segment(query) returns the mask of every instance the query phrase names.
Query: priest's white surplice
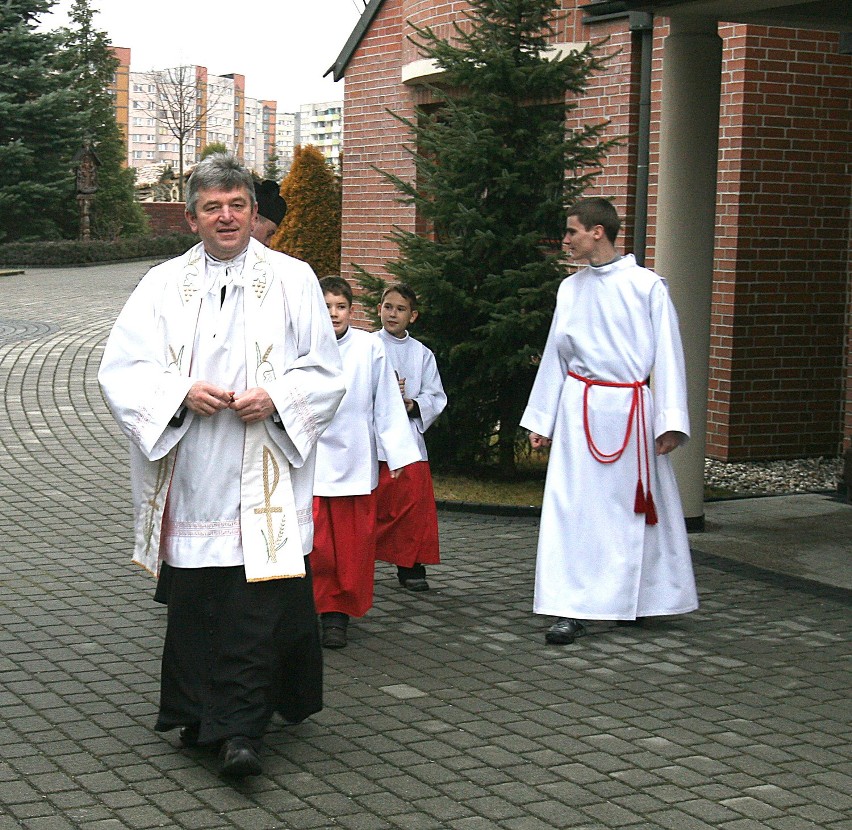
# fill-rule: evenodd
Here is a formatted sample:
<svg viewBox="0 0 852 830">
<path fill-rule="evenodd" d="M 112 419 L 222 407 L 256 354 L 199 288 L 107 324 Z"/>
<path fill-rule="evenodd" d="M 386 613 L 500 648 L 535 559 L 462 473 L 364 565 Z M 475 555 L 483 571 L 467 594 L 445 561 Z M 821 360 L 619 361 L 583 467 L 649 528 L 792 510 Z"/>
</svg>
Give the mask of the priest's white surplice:
<svg viewBox="0 0 852 830">
<path fill-rule="evenodd" d="M 332 422 L 321 438 L 318 446 L 314 494 L 325 497 L 367 495 L 378 486 L 378 467 L 377 442 L 383 446 L 389 468 L 397 469 L 420 460 L 420 453 L 410 431 L 409 421 L 394 372 L 381 339 L 350 326 L 338 341 L 346 387 L 346 393 Z"/>
<path fill-rule="evenodd" d="M 178 567 L 244 564 L 249 581 L 304 575 L 303 555 L 311 551 L 313 531 L 311 504 L 316 442 L 331 419 L 344 392 L 338 351 L 319 285 L 309 265 L 250 241 L 246 254 L 226 264 L 208 260 L 200 244 L 182 256 L 151 269 L 129 298 L 107 341 L 98 377 L 107 402 L 130 443 L 135 522 L 134 561 L 156 574 L 162 558 Z M 232 410 L 224 410 L 206 419 L 187 410 L 180 425 L 173 425 L 188 390 L 199 379 L 239 393 L 258 385 L 268 393 L 278 411 L 275 418 L 245 426 Z"/>
<path fill-rule="evenodd" d="M 399 378 L 405 380 L 405 397 L 417 403 L 419 414 L 409 420 L 411 431 L 420 452 L 420 461 L 428 460 L 424 434 L 446 407 L 447 397 L 444 391 L 433 352 L 407 332 L 401 339 L 381 328 L 374 336 L 381 338 L 392 366 Z M 385 453 L 383 447 L 379 446 L 379 459 L 385 461 Z"/>
<path fill-rule="evenodd" d="M 698 602 L 680 499 L 668 456 L 655 456 L 654 438 L 669 430 L 689 434 L 683 354 L 676 314 L 664 281 L 657 274 L 637 266 L 631 254 L 607 266 L 584 268 L 561 283 L 553 319 L 532 392 L 520 425 L 552 440 L 538 542 L 534 607 L 535 613 L 582 619 L 633 619 L 637 617 L 685 613 L 696 608 Z M 588 379 L 630 384 L 652 377 L 652 388 L 641 385 L 646 425 L 645 433 L 651 469 L 650 484 L 660 523 L 647 525 L 645 515 L 633 512 L 637 478 L 637 429 L 633 429 L 623 455 L 616 463 L 602 464 L 590 454 L 584 416 L 585 383 L 569 376 L 569 372 Z M 615 453 L 624 441 L 634 389 L 591 386 L 587 398 L 588 432 L 603 453 Z"/>
</svg>

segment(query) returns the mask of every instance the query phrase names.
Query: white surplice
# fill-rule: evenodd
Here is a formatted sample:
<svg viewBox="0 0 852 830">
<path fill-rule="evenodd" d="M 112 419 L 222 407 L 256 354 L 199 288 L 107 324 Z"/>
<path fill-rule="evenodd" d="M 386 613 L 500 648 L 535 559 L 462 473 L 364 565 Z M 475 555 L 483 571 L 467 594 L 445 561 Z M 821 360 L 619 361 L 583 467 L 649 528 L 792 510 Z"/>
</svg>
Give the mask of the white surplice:
<svg viewBox="0 0 852 830">
<path fill-rule="evenodd" d="M 381 339 L 350 326 L 338 342 L 346 387 L 346 393 L 330 426 L 325 430 L 318 444 L 314 495 L 329 497 L 370 494 L 378 485 L 377 439 L 384 449 L 389 468 L 397 469 L 420 460 L 420 452 L 410 430 L 408 417 L 394 372 Z"/>
<path fill-rule="evenodd" d="M 405 397 L 417 403 L 419 411 L 418 416 L 408 419 L 411 431 L 420 452 L 420 461 L 428 460 L 424 434 L 443 411 L 447 403 L 447 397 L 444 391 L 433 352 L 406 332 L 404 337 L 398 338 L 388 333 L 385 329 L 381 329 L 374 335 L 381 338 L 385 346 L 389 360 L 398 377 L 405 380 Z M 386 461 L 383 447 L 379 445 L 379 460 Z"/>
<path fill-rule="evenodd" d="M 663 278 L 638 266 L 630 254 L 606 266 L 584 268 L 560 284 L 556 309 L 531 395 L 520 425 L 552 440 L 543 502 L 537 555 L 534 613 L 581 619 L 620 619 L 684 613 L 696 609 L 698 602 L 682 508 L 669 457 L 654 455 L 654 437 L 671 430 L 689 434 L 683 352 L 676 313 Z M 622 457 L 613 464 L 602 464 L 590 454 L 584 420 L 584 394 L 586 384 L 567 375 L 569 371 L 585 378 L 629 384 L 652 377 L 652 388 L 642 386 L 651 474 L 650 485 L 659 518 L 658 525 L 646 525 L 645 516 L 634 512 L 637 472 L 637 431 L 634 427 Z M 629 419 L 633 389 L 591 386 L 588 395 L 588 433 L 603 453 L 615 453 L 623 443 Z"/>
<path fill-rule="evenodd" d="M 244 565 L 248 581 L 304 575 L 304 556 L 312 549 L 313 531 L 311 502 L 316 443 L 334 414 L 344 392 L 339 353 L 318 281 L 309 265 L 251 241 L 245 254 L 225 264 L 208 259 L 201 243 L 182 256 L 155 267 L 145 276 L 122 309 L 107 342 L 98 377 L 107 403 L 130 443 L 135 522 L 134 561 L 156 574 L 162 559 L 177 567 Z M 180 426 L 170 426 L 192 384 L 201 379 L 238 393 L 259 385 L 269 394 L 277 410 L 276 417 L 245 426 L 231 409 L 206 418 L 187 411 Z"/>
</svg>

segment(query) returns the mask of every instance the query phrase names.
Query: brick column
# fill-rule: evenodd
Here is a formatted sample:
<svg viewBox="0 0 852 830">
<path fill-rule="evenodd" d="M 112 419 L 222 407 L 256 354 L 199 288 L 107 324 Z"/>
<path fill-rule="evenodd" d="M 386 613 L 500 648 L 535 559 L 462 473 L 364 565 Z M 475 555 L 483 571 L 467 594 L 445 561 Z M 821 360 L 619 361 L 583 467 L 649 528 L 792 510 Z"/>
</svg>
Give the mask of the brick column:
<svg viewBox="0 0 852 830">
<path fill-rule="evenodd" d="M 664 48 L 660 140 L 659 187 L 655 269 L 669 281 L 672 297 L 679 315 L 685 350 L 691 429 L 691 441 L 672 455 L 689 528 L 704 529 L 703 483 L 708 389 L 708 370 L 714 243 L 722 46 L 715 20 L 672 18 Z"/>
</svg>

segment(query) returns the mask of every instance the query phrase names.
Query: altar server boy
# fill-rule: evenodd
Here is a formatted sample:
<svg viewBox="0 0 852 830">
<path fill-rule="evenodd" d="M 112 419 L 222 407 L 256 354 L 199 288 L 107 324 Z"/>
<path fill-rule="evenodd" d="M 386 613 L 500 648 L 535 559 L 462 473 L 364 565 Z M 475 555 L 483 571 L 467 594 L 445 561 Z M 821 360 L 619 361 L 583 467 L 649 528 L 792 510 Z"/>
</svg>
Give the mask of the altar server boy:
<svg viewBox="0 0 852 830">
<path fill-rule="evenodd" d="M 410 431 L 407 414 L 392 367 L 381 339 L 351 327 L 352 290 L 344 278 L 333 276 L 323 278 L 320 283 L 340 350 L 346 393 L 332 421 L 318 443 L 314 491 L 313 516 L 315 525 L 314 546 L 311 557 L 316 605 L 322 624 L 322 644 L 327 648 L 342 648 L 347 644 L 348 618 L 362 616 L 372 607 L 376 545 L 376 490 L 378 483 L 377 439 L 384 449 L 392 479 L 396 478 L 400 469 L 419 460 L 420 453 Z"/>
<path fill-rule="evenodd" d="M 429 590 L 425 565 L 440 563 L 437 512 L 424 434 L 445 408 L 447 401 L 433 352 L 409 334 L 408 327 L 418 319 L 417 296 L 413 289 L 403 283 L 385 288 L 378 310 L 382 327 L 375 335 L 383 341 L 396 375 L 407 414 L 410 431 L 419 451 L 419 461 L 401 470 L 397 480 L 391 479 L 383 448 L 379 447 L 380 464 L 377 517 L 377 559 L 397 565 L 398 580 L 404 588 L 416 592 Z"/>
</svg>

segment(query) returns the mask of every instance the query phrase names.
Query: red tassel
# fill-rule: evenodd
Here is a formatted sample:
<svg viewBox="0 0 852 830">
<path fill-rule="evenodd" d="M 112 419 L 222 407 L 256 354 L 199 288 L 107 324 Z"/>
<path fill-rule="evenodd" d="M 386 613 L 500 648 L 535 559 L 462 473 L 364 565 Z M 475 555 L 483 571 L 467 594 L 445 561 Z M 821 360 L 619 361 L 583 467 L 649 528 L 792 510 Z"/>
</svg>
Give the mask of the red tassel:
<svg viewBox="0 0 852 830">
<path fill-rule="evenodd" d="M 634 505 L 634 512 L 638 514 L 646 513 L 646 501 L 641 479 L 637 480 L 637 481 Z"/>
<path fill-rule="evenodd" d="M 650 489 L 649 488 L 646 499 L 646 525 L 654 525 L 658 524 L 658 517 Z"/>
</svg>

